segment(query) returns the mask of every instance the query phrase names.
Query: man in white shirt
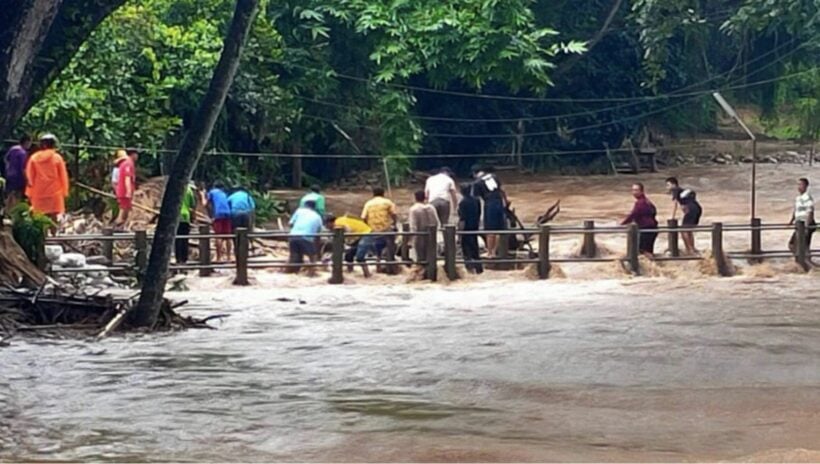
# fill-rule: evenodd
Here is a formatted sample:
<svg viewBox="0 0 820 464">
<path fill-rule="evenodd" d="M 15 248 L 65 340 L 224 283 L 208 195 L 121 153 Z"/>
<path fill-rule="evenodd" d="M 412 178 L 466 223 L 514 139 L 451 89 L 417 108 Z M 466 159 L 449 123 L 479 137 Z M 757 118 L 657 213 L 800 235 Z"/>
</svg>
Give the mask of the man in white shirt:
<svg viewBox="0 0 820 464">
<path fill-rule="evenodd" d="M 427 179 L 425 187 L 425 193 L 428 203 L 432 205 L 436 210 L 441 225 L 449 224 L 449 220 L 450 214 L 458 203 L 457 192 L 455 183 L 452 173 L 449 168 L 444 167 L 438 170 L 436 174 Z"/>
<path fill-rule="evenodd" d="M 814 199 L 808 190 L 809 186 L 809 180 L 801 177 L 798 181 L 798 194 L 795 200 L 795 204 L 793 214 L 790 221 L 790 225 L 798 221 L 804 222 L 806 226 L 806 237 L 808 249 L 811 249 L 811 241 L 816 225 L 814 215 Z M 792 251 L 795 249 L 796 237 L 796 233 L 792 235 L 789 243 L 789 247 Z"/>
</svg>

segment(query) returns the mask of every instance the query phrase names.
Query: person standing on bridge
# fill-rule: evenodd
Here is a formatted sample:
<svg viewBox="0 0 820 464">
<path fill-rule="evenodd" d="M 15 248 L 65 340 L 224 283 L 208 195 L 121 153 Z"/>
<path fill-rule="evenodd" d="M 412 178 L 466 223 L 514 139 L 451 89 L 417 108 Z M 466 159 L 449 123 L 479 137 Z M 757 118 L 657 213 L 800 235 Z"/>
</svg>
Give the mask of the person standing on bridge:
<svg viewBox="0 0 820 464">
<path fill-rule="evenodd" d="M 221 181 L 216 181 L 208 192 L 205 201 L 209 211 L 212 221 L 212 227 L 215 234 L 220 235 L 229 235 L 233 233 L 231 219 L 231 211 L 224 185 Z M 216 248 L 217 262 L 223 262 L 229 259 L 232 253 L 232 242 L 230 238 L 219 238 L 215 240 Z"/>
<path fill-rule="evenodd" d="M 312 200 L 308 200 L 295 211 L 289 222 L 291 228 L 289 232 L 289 264 L 297 265 L 287 271 L 289 272 L 298 273 L 300 269 L 300 265 L 304 264 L 304 256 L 307 255 L 311 263 L 315 263 L 317 260 L 319 237 L 315 236 L 322 231 L 323 222 L 322 218 L 316 210 L 316 202 Z M 311 267 L 309 270 L 310 276 L 315 275 L 315 268 Z"/>
<path fill-rule="evenodd" d="M 408 211 L 410 231 L 416 233 L 424 233 L 424 235 L 417 235 L 413 237 L 413 247 L 415 251 L 416 259 L 416 263 L 419 264 L 426 260 L 428 255 L 428 247 L 430 245 L 427 233 L 431 226 L 437 229 L 441 226 L 439 220 L 439 216 L 436 208 L 430 204 L 425 202 L 425 191 L 420 190 L 415 192 L 414 196 L 415 202 Z"/>
<path fill-rule="evenodd" d="M 484 202 L 484 229 L 487 233 L 486 238 L 488 257 L 494 259 L 497 255 L 497 251 L 499 235 L 491 232 L 496 231 L 501 231 L 506 229 L 506 209 L 508 202 L 506 194 L 502 188 L 500 180 L 495 176 L 493 167 L 475 168 L 475 174 L 476 181 L 474 187 L 475 194 L 482 198 Z"/>
<path fill-rule="evenodd" d="M 791 225 L 798 221 L 802 221 L 806 227 L 806 235 L 807 249 L 811 249 L 812 236 L 816 228 L 815 216 L 814 211 L 815 209 L 813 197 L 809 191 L 809 180 L 806 178 L 799 178 L 797 187 L 798 193 L 795 199 L 793 214 L 789 223 Z M 794 251 L 796 246 L 796 232 L 792 234 L 789 243 L 789 249 Z"/>
<path fill-rule="evenodd" d="M 301 208 L 305 207 L 308 201 L 313 201 L 315 204 L 315 211 L 322 217 L 324 217 L 326 213 L 326 201 L 325 197 L 321 193 L 321 187 L 317 184 L 315 184 L 310 187 L 310 192 L 307 193 L 300 199 L 299 206 Z"/>
<path fill-rule="evenodd" d="M 479 231 L 481 215 L 481 205 L 479 200 L 473 196 L 473 184 L 468 184 L 461 187 L 462 198 L 458 206 L 459 228 L 464 231 L 469 232 L 474 232 Z M 483 266 L 481 262 L 480 253 L 477 234 L 471 233 L 470 234 L 461 236 L 461 246 L 466 268 L 469 272 L 477 274 L 483 273 Z"/>
<path fill-rule="evenodd" d="M 434 207 L 441 225 L 445 225 L 449 223 L 451 211 L 454 211 L 458 202 L 456 187 L 452 172 L 449 168 L 444 167 L 440 169 L 426 180 L 424 192 L 428 203 Z"/>
<path fill-rule="evenodd" d="M 26 193 L 31 202 L 32 209 L 36 212 L 44 214 L 51 218 L 55 225 L 51 230 L 56 235 L 58 219 L 65 211 L 65 201 L 69 193 L 69 177 L 63 157 L 56 151 L 57 139 L 53 134 L 47 133 L 40 137 L 40 149 L 31 156 L 26 167 L 26 177 L 28 184 Z"/>
<path fill-rule="evenodd" d="M 234 190 L 228 197 L 227 201 L 231 212 L 231 223 L 233 232 L 240 228 L 244 228 L 252 231 L 254 217 L 256 206 L 255 202 L 252 196 L 244 187 L 238 186 Z"/>
<path fill-rule="evenodd" d="M 639 230 L 639 252 L 650 259 L 654 257 L 654 245 L 658 232 L 651 229 L 657 229 L 658 223 L 656 218 L 657 210 L 653 203 L 646 197 L 643 183 L 636 183 L 632 185 L 632 194 L 635 199 L 635 203 L 631 212 L 620 224 L 625 225 L 633 223 L 637 225 Z"/>
<path fill-rule="evenodd" d="M 673 177 L 666 178 L 666 186 L 672 198 L 673 204 L 673 209 L 671 219 L 676 219 L 677 210 L 679 205 L 683 215 L 681 226 L 688 228 L 696 227 L 699 223 L 702 213 L 702 208 L 696 198 L 696 194 L 694 190 L 681 188 L 677 178 Z M 692 255 L 699 254 L 695 246 L 693 231 L 684 231 L 680 233 L 684 243 L 687 254 Z"/>
<path fill-rule="evenodd" d="M 197 196 L 194 185 L 191 181 L 186 188 L 180 211 L 180 217 L 177 232 L 177 237 L 175 243 L 175 257 L 177 264 L 186 264 L 189 257 L 189 240 L 187 236 L 191 233 L 191 220 L 195 218 L 197 201 L 196 200 Z M 182 236 L 185 238 L 178 238 Z"/>
<path fill-rule="evenodd" d="M 32 142 L 30 136 L 26 134 L 20 137 L 18 144 L 11 147 L 5 155 L 6 201 L 6 207 L 9 211 L 20 201 L 25 197 L 25 192 L 27 183 L 26 178 L 26 167 L 28 159 L 28 151 L 31 147 Z"/>
<path fill-rule="evenodd" d="M 384 197 L 385 192 L 383 187 L 375 187 L 373 190 L 373 197 L 364 206 L 362 212 L 361 217 L 367 224 L 372 229 L 372 233 L 363 237 L 357 248 L 356 261 L 361 264 L 364 273 L 367 278 L 370 274 L 366 262 L 367 253 L 374 253 L 379 261 L 383 251 L 387 246 L 389 240 L 394 240 L 396 237 L 388 237 L 379 233 L 389 232 L 395 229 L 395 224 L 397 221 L 397 209 L 395 204 L 390 200 Z"/>
</svg>

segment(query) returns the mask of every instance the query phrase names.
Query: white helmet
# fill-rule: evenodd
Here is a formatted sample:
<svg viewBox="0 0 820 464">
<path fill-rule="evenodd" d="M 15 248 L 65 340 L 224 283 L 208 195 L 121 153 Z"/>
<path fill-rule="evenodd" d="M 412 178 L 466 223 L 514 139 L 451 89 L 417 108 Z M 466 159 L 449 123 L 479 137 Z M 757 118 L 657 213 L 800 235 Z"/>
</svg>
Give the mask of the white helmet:
<svg viewBox="0 0 820 464">
<path fill-rule="evenodd" d="M 58 141 L 57 137 L 54 134 L 50 133 L 45 133 L 40 136 L 40 141 L 44 141 L 49 140 L 53 141 L 56 144 Z"/>
</svg>

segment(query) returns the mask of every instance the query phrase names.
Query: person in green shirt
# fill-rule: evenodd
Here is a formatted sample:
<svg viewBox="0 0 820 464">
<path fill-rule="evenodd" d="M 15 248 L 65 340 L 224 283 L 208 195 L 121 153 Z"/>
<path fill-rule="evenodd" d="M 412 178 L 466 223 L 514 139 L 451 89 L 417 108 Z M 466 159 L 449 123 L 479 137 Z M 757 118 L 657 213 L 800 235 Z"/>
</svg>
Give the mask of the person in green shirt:
<svg viewBox="0 0 820 464">
<path fill-rule="evenodd" d="M 190 235 L 192 218 L 195 214 L 196 210 L 196 195 L 193 184 L 189 184 L 186 190 L 183 200 L 180 212 L 180 219 L 177 231 L 177 237 Z M 177 264 L 183 264 L 187 263 L 189 255 L 189 242 L 187 238 L 177 238 L 175 241 L 175 257 Z"/>
<path fill-rule="evenodd" d="M 316 206 L 315 210 L 323 219 L 326 213 L 326 202 L 325 197 L 320 193 L 322 188 L 318 185 L 313 185 L 310 189 L 311 191 L 304 195 L 300 200 L 299 204 L 299 208 L 304 208 L 308 201 L 313 201 Z"/>
</svg>

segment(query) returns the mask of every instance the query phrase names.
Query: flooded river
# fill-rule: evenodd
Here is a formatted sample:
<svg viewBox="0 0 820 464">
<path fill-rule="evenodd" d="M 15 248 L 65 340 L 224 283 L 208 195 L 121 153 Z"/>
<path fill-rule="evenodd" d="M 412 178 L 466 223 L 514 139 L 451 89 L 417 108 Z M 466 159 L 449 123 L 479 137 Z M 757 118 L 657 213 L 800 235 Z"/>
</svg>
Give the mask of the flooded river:
<svg viewBox="0 0 820 464">
<path fill-rule="evenodd" d="M 0 460 L 99 460 L 122 461 L 191 460 L 230 461 L 309 460 L 497 461 L 734 459 L 774 450 L 774 461 L 803 448 L 820 449 L 820 316 L 816 276 L 787 276 L 765 281 L 740 278 L 684 282 L 655 279 L 589 282 L 499 282 L 495 285 L 442 287 L 405 286 L 227 290 L 184 295 L 198 306 L 191 313 L 229 313 L 216 331 L 196 330 L 170 334 L 111 338 L 99 343 L 71 340 L 15 339 L 12 346 L 0 350 Z M 816 462 L 820 454 L 803 450 Z"/>
</svg>

